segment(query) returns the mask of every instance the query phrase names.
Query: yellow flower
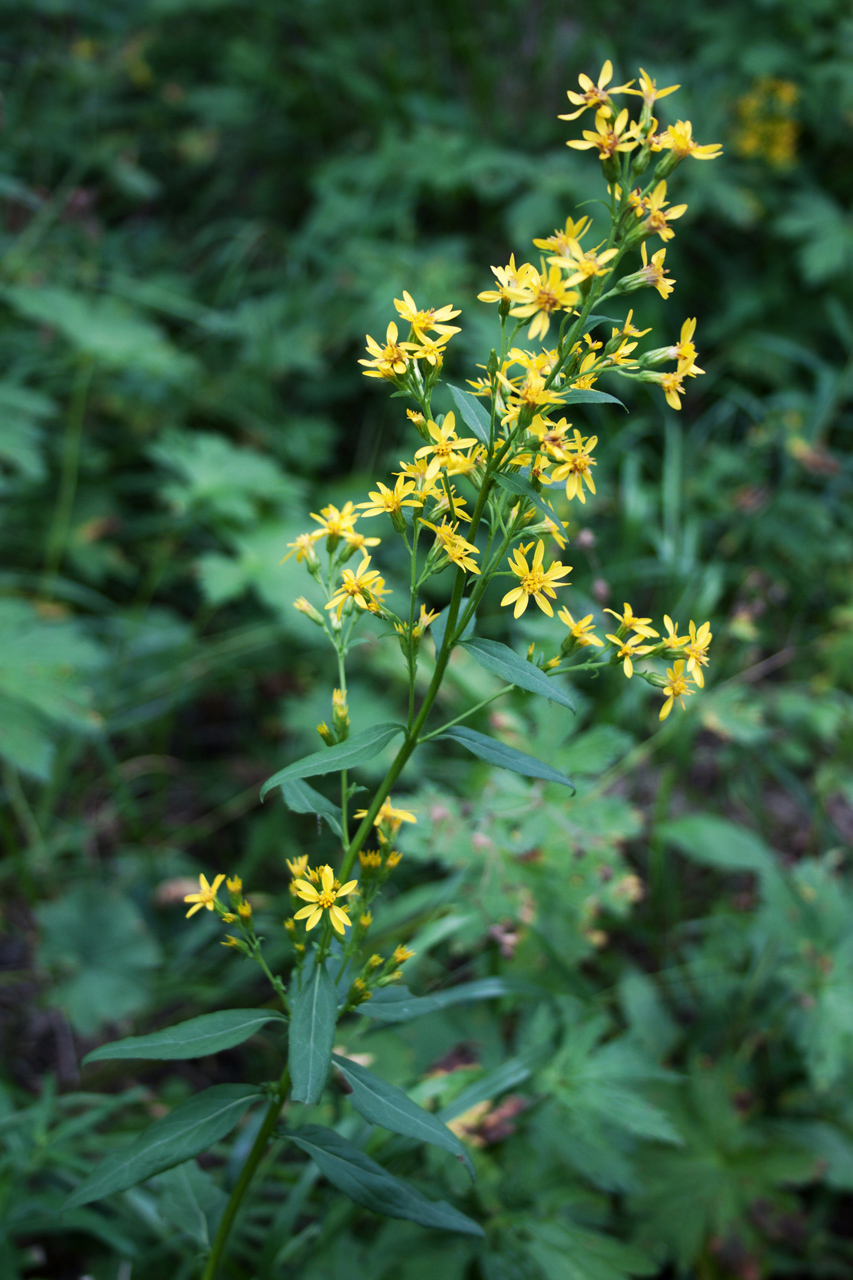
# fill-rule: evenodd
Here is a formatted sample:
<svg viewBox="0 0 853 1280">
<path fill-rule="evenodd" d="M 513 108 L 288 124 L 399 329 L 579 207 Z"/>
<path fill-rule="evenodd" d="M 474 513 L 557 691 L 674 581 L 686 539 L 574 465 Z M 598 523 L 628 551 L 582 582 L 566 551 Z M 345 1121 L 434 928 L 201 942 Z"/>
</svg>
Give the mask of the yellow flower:
<svg viewBox="0 0 853 1280">
<path fill-rule="evenodd" d="M 583 237 L 591 222 L 589 216 L 583 216 L 576 223 L 571 217 L 567 218 L 564 229 L 555 229 L 551 236 L 545 238 L 533 240 L 534 246 L 546 251 L 564 256 L 568 254 L 570 245 L 575 244 Z"/>
<path fill-rule="evenodd" d="M 248 921 L 252 915 L 252 908 L 249 902 L 245 901 L 240 903 L 237 909 L 241 919 Z"/>
<path fill-rule="evenodd" d="M 424 446 L 416 452 L 415 458 L 419 459 L 432 456 L 426 472 L 426 480 L 432 480 L 441 469 L 465 461 L 456 451 L 477 444 L 475 437 L 461 439 L 456 436 L 454 412 L 450 412 L 445 415 L 441 426 L 430 420 L 426 423 L 432 443 Z"/>
<path fill-rule="evenodd" d="M 678 360 L 678 373 L 680 377 L 687 376 L 694 376 L 705 373 L 695 362 L 697 351 L 692 339 L 696 328 L 696 318 L 684 320 L 681 328 L 679 342 L 667 350 L 667 357 Z"/>
<path fill-rule="evenodd" d="M 412 812 L 394 807 L 390 797 L 384 801 L 377 814 L 373 824 L 378 827 L 384 826 L 391 835 L 396 835 L 403 822 L 417 824 L 417 817 Z M 366 817 L 367 809 L 357 811 L 353 816 L 357 819 Z"/>
<path fill-rule="evenodd" d="M 506 404 L 506 412 L 502 419 L 502 425 L 514 423 L 524 409 L 546 408 L 560 403 L 560 393 L 554 389 L 545 387 L 545 378 L 533 371 L 529 371 L 520 387 L 517 387 L 502 374 L 497 375 L 507 389 Z"/>
<path fill-rule="evenodd" d="M 601 161 L 609 159 L 618 153 L 630 151 L 636 148 L 638 144 L 634 125 L 629 125 L 629 112 L 624 108 L 611 125 L 609 108 L 602 108 L 595 115 L 595 131 L 583 130 L 583 140 L 568 140 L 567 146 L 581 151 L 597 147 Z"/>
<path fill-rule="evenodd" d="M 313 544 L 323 536 L 322 530 L 317 530 L 298 535 L 294 541 L 286 544 L 291 549 L 279 563 L 284 563 L 295 554 L 297 558 L 297 564 L 305 560 L 311 565 L 317 565 L 317 558 Z"/>
<path fill-rule="evenodd" d="M 364 552 L 366 547 L 375 547 L 381 544 L 381 540 L 377 537 L 368 537 L 359 532 L 344 533 L 344 540 L 351 549 Z"/>
<path fill-rule="evenodd" d="M 365 517 L 371 517 L 383 514 L 395 515 L 400 513 L 403 506 L 416 506 L 421 505 L 408 496 L 415 490 L 415 484 L 401 475 L 397 479 L 393 491 L 379 481 L 377 491 L 369 491 L 369 500 L 358 504 Z"/>
<path fill-rule="evenodd" d="M 458 525 L 444 520 L 440 526 L 428 521 L 423 521 L 424 525 L 432 529 L 435 533 L 437 542 L 450 560 L 458 566 L 472 573 L 479 574 L 480 570 L 476 563 L 471 557 L 479 552 L 478 548 L 463 538 L 457 531 Z"/>
<path fill-rule="evenodd" d="M 293 859 L 286 859 L 286 864 L 293 878 L 301 878 L 306 874 L 309 860 L 308 855 L 301 855 Z"/>
<path fill-rule="evenodd" d="M 539 438 L 540 446 L 555 458 L 561 458 L 561 451 L 566 445 L 566 433 L 572 425 L 563 417 L 556 423 L 537 413 L 531 422 L 528 430 Z"/>
<path fill-rule="evenodd" d="M 592 494 L 596 492 L 594 482 L 590 473 L 590 467 L 597 465 L 591 454 L 597 443 L 597 436 L 584 438 L 579 431 L 574 429 L 574 442 L 567 442 L 564 446 L 564 461 L 555 468 L 552 477 L 555 483 L 566 479 L 566 495 L 568 499 L 579 498 L 582 504 L 585 504 L 584 481 Z"/>
<path fill-rule="evenodd" d="M 322 616 L 316 608 L 304 597 L 298 597 L 293 603 L 293 607 L 310 618 L 319 625 L 323 625 L 323 620 Z"/>
<path fill-rule="evenodd" d="M 419 310 L 411 295 L 404 289 L 403 300 L 394 299 L 394 305 L 402 319 L 406 320 L 419 337 L 423 337 L 425 331 L 430 330 L 449 336 L 460 332 L 459 328 L 445 323 L 461 314 L 459 310 L 454 310 L 451 303 L 438 309 Z"/>
<path fill-rule="evenodd" d="M 533 543 L 518 546 L 508 559 L 511 571 L 520 579 L 519 585 L 508 592 L 501 601 L 502 606 L 515 603 L 514 617 L 518 618 L 524 613 L 532 596 L 539 608 L 549 616 L 553 616 L 553 609 L 547 597 L 556 598 L 554 584 L 569 585 L 557 581 L 571 572 L 571 566 L 563 566 L 561 562 L 555 560 L 546 571 L 543 566 L 545 546 L 543 541 L 539 538 L 531 564 L 527 563 L 526 555 Z"/>
<path fill-rule="evenodd" d="M 579 94 L 571 90 L 567 91 L 568 100 L 579 109 L 574 112 L 557 118 L 564 120 L 573 120 L 579 117 L 583 112 L 592 107 L 610 113 L 611 101 L 610 94 L 627 92 L 634 81 L 630 81 L 624 85 L 606 89 L 613 75 L 612 62 L 608 58 L 603 65 L 596 85 L 585 73 L 581 73 L 578 78 L 582 93 Z"/>
<path fill-rule="evenodd" d="M 587 647 L 591 645 L 602 647 L 604 642 L 591 631 L 594 625 L 592 613 L 578 621 L 574 620 L 568 608 L 564 608 L 558 612 L 558 618 L 565 623 L 576 643 L 577 647 Z"/>
<path fill-rule="evenodd" d="M 578 371 L 579 375 L 572 379 L 571 384 L 571 389 L 588 389 L 593 386 L 597 378 L 597 373 L 593 370 L 596 363 L 596 356 L 594 352 L 590 351 L 582 360 Z"/>
<path fill-rule="evenodd" d="M 388 870 L 395 868 L 401 860 L 402 854 L 396 851 L 392 851 L 388 856 L 386 860 L 386 866 Z"/>
<path fill-rule="evenodd" d="M 321 885 L 319 890 L 306 880 L 296 881 L 296 890 L 299 897 L 309 904 L 295 913 L 294 919 L 307 919 L 306 928 L 309 932 L 320 922 L 324 910 L 328 911 L 332 927 L 343 936 L 346 927 L 352 925 L 345 907 L 337 906 L 337 900 L 351 893 L 357 886 L 357 880 L 352 880 L 336 889 L 334 871 L 327 865 L 320 868 Z"/>
<path fill-rule="evenodd" d="M 380 955 L 375 953 L 369 958 L 368 963 L 369 968 L 373 969 L 381 967 L 384 963 L 384 958 Z"/>
<path fill-rule="evenodd" d="M 667 223 L 681 217 L 687 209 L 687 203 L 667 208 L 668 203 L 666 199 L 667 184 L 665 180 L 661 180 L 649 195 L 636 205 L 636 214 L 639 218 L 647 214 L 644 227 L 649 234 L 658 234 L 664 242 L 673 238 L 675 233 Z"/>
<path fill-rule="evenodd" d="M 689 636 L 678 636 L 678 625 L 673 623 L 671 619 L 668 615 L 664 615 L 664 623 L 667 634 L 664 638 L 664 642 L 667 648 L 674 650 L 679 650 L 689 643 Z"/>
<path fill-rule="evenodd" d="M 621 638 L 615 635 L 608 634 L 605 638 L 618 647 L 616 657 L 623 660 L 623 668 L 625 676 L 630 679 L 633 674 L 633 666 L 632 659 L 647 654 L 651 651 L 652 646 L 641 646 L 642 636 L 636 634 L 626 638 Z"/>
<path fill-rule="evenodd" d="M 387 594 L 384 580 L 376 569 L 369 569 L 371 557 L 366 555 L 356 570 L 344 568 L 341 583 L 331 600 L 325 606 L 327 610 L 334 610 L 340 620 L 344 604 L 351 599 L 361 608 L 374 612 L 381 604 L 382 595 Z"/>
<path fill-rule="evenodd" d="M 651 109 L 655 101 L 663 98 L 682 87 L 678 85 L 673 85 L 657 91 L 656 82 L 641 67 L 639 83 L 641 87 L 636 89 L 625 86 L 623 92 L 642 97 L 647 108 Z"/>
<path fill-rule="evenodd" d="M 401 944 L 397 946 L 392 957 L 393 962 L 398 965 L 404 963 L 409 959 L 414 957 L 417 953 Z"/>
<path fill-rule="evenodd" d="M 569 288 L 558 266 L 552 266 L 548 272 L 532 270 L 521 288 L 517 290 L 519 304 L 508 313 L 515 318 L 534 318 L 527 334 L 530 340 L 543 339 L 549 330 L 551 313 L 556 310 L 571 310 L 579 296 L 576 291 Z"/>
<path fill-rule="evenodd" d="M 497 289 L 484 291 L 478 294 L 478 299 L 487 303 L 498 303 L 516 300 L 518 290 L 536 269 L 530 264 L 526 263 L 517 268 L 513 253 L 506 267 L 491 267 L 492 272 L 495 276 L 499 286 Z"/>
<path fill-rule="evenodd" d="M 359 855 L 361 866 L 365 869 L 377 869 L 381 867 L 382 863 L 381 855 L 378 851 L 366 850 L 362 850 Z"/>
<path fill-rule="evenodd" d="M 241 879 L 238 875 L 227 879 L 226 884 L 229 893 L 239 894 L 242 890 L 243 884 Z"/>
<path fill-rule="evenodd" d="M 718 158 L 722 153 L 722 144 L 710 144 L 700 145 L 696 143 L 692 136 L 692 122 L 678 120 L 675 125 L 670 126 L 664 133 L 660 135 L 653 149 L 658 150 L 663 149 L 670 150 L 679 160 L 689 156 L 702 160 Z"/>
<path fill-rule="evenodd" d="M 606 264 L 618 254 L 617 248 L 611 248 L 598 255 L 597 249 L 584 251 L 577 241 L 569 243 L 566 254 L 547 259 L 549 263 L 564 269 L 570 273 L 565 282 L 567 286 L 580 284 L 594 277 L 605 275 L 610 269 Z"/>
<path fill-rule="evenodd" d="M 684 696 L 690 696 L 694 691 L 688 687 L 688 679 L 684 674 L 685 662 L 679 658 L 674 664 L 674 668 L 667 668 L 667 681 L 663 689 L 666 696 L 666 700 L 661 710 L 659 718 L 661 721 L 667 718 L 672 709 L 674 701 L 678 699 L 682 707 L 684 707 Z"/>
<path fill-rule="evenodd" d="M 444 348 L 449 341 L 452 333 L 447 331 L 434 338 L 418 335 L 419 341 L 415 343 L 408 342 L 403 345 L 415 359 L 424 359 L 435 368 L 440 368 L 443 362 Z"/>
<path fill-rule="evenodd" d="M 687 670 L 700 688 L 704 688 L 704 675 L 701 668 L 708 665 L 707 651 L 712 639 L 712 635 L 709 622 L 705 622 L 697 629 L 692 619 L 689 624 L 689 632 L 690 642 L 683 647 L 683 651 L 687 658 Z"/>
<path fill-rule="evenodd" d="M 680 369 L 669 373 L 657 374 L 654 379 L 659 384 L 664 392 L 667 405 L 676 410 L 680 410 L 681 406 L 680 397 L 685 394 L 683 384 L 683 373 Z"/>
<path fill-rule="evenodd" d="M 194 904 L 186 914 L 187 919 L 204 907 L 209 911 L 213 911 L 217 893 L 221 884 L 226 878 L 224 874 L 217 875 L 212 884 L 210 884 L 202 873 L 199 877 L 200 893 L 185 895 L 184 902 Z"/>
<path fill-rule="evenodd" d="M 334 544 L 337 540 L 353 533 L 355 524 L 359 518 L 353 502 L 348 501 L 340 511 L 336 506 L 330 504 L 321 509 L 321 515 L 311 513 L 311 517 L 320 525 L 320 530 L 315 532 L 317 537 L 326 536 L 332 543 L 329 549 L 333 549 Z"/>
<path fill-rule="evenodd" d="M 369 359 L 361 359 L 357 362 L 366 366 L 364 376 L 387 379 L 392 379 L 405 373 L 408 362 L 408 356 L 399 341 L 397 325 L 392 321 L 387 328 L 385 346 L 380 346 L 370 335 L 366 336 Z"/>
<path fill-rule="evenodd" d="M 643 267 L 640 272 L 635 273 L 640 283 L 654 287 L 659 293 L 662 298 L 666 299 L 672 292 L 676 281 L 667 275 L 664 263 L 666 249 L 662 248 L 652 255 L 651 262 L 649 263 L 645 241 L 641 246 L 641 254 L 643 262 Z"/>
<path fill-rule="evenodd" d="M 612 615 L 620 624 L 620 635 L 632 630 L 642 637 L 649 638 L 657 638 L 659 633 L 649 626 L 652 618 L 644 618 L 634 615 L 632 608 L 628 602 L 624 602 L 624 613 L 621 615 L 613 609 L 606 608 L 604 612 Z"/>
</svg>

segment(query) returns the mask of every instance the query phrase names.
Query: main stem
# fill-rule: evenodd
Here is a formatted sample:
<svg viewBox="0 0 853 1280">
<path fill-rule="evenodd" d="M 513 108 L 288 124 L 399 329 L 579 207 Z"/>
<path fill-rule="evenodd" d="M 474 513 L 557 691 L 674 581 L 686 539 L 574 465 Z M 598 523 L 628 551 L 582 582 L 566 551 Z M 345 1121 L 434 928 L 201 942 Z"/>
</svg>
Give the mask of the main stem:
<svg viewBox="0 0 853 1280">
<path fill-rule="evenodd" d="M 44 571 L 44 584 L 45 594 L 48 599 L 52 596 L 56 578 L 66 547 L 77 485 L 87 397 L 93 370 L 92 361 L 84 360 L 78 368 L 72 392 L 67 419 L 63 450 L 60 482 L 54 514 L 47 542 Z"/>
<path fill-rule="evenodd" d="M 214 1280 L 230 1230 L 245 1194 L 264 1153 L 269 1139 L 278 1120 L 289 1086 L 289 1070 L 285 1067 L 262 1124 L 243 1167 L 231 1193 L 204 1269 L 201 1280 Z"/>
</svg>

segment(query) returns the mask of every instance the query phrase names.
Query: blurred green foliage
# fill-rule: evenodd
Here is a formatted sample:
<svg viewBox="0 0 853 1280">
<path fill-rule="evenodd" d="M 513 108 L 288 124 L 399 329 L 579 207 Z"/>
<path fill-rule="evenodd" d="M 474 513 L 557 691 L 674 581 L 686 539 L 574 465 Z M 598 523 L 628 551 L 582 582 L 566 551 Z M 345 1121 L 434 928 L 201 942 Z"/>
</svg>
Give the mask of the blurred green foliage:
<svg viewBox="0 0 853 1280">
<path fill-rule="evenodd" d="M 201 1085 L 277 1071 L 273 1037 L 190 1066 L 77 1070 L 80 1053 L 99 1039 L 251 998 L 255 974 L 215 946 L 207 918 L 183 925 L 185 877 L 230 868 L 253 888 L 272 957 L 288 897 L 283 855 L 329 847 L 314 819 L 256 806 L 259 781 L 311 744 L 330 678 L 308 622 L 290 606 L 304 582 L 295 561 L 278 562 L 316 500 L 354 497 L 400 457 L 403 413 L 358 373 L 364 332 L 383 332 L 399 291 L 464 308 L 451 380 L 464 378 L 491 343 L 488 314 L 474 299 L 489 270 L 601 192 L 595 164 L 564 148 L 564 90 L 611 55 L 620 77 L 640 66 L 682 91 L 660 104 L 727 149 L 725 159 L 681 170 L 688 211 L 667 254 L 678 288 L 667 306 L 643 296 L 636 319 L 675 339 L 682 317 L 696 315 L 702 366 L 680 418 L 642 388 L 621 412 L 581 411 L 602 439 L 599 492 L 573 527 L 573 612 L 631 600 L 639 611 L 712 618 L 715 637 L 710 687 L 651 739 L 658 705 L 621 677 L 578 691 L 579 717 L 520 698 L 491 719 L 491 731 L 564 767 L 579 783 L 574 800 L 436 752 L 424 775 L 403 776 L 421 821 L 407 842 L 400 892 L 376 920 L 376 939 L 411 942 L 413 985 L 426 991 L 447 974 L 524 976 L 548 993 L 521 1022 L 511 1000 L 443 1011 L 398 1029 L 353 1025 L 345 1048 L 379 1059 L 385 1074 L 466 1126 L 479 1174 L 475 1190 L 447 1158 L 368 1130 L 339 1099 L 318 1117 L 479 1218 L 486 1246 L 375 1218 L 339 1201 L 292 1149 L 269 1160 L 238 1227 L 233 1276 L 392 1280 L 618 1280 L 626 1275 L 841 1276 L 850 1273 L 853 1178 L 853 901 L 848 850 L 853 837 L 853 468 L 849 440 L 853 381 L 853 19 L 842 0 L 687 0 L 685 4 L 500 0 L 393 7 L 368 0 L 32 0 L 2 7 L 0 162 L 0 753 L 3 793 L 2 1002 L 5 1074 L 0 1103 L 0 1268 L 6 1277 L 190 1276 L 252 1139 L 251 1123 L 209 1168 L 185 1165 L 99 1207 L 57 1213 L 66 1193 L 96 1159 Z M 368 644 L 350 690 L 355 727 L 394 718 L 397 667 L 380 644 Z M 491 691 L 491 676 L 465 661 L 452 668 L 445 703 L 455 714 Z M 517 636 L 537 639 L 545 624 L 525 621 Z M 487 610 L 482 635 L 507 624 Z"/>
</svg>

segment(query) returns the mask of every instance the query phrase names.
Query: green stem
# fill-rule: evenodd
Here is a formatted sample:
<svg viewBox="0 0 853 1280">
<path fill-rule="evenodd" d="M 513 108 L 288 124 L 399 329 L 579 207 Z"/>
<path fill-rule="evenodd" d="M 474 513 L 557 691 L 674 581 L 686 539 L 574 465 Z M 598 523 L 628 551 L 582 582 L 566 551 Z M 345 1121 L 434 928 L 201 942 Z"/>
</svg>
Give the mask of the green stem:
<svg viewBox="0 0 853 1280">
<path fill-rule="evenodd" d="M 449 728 L 464 720 L 517 686 L 509 684 L 482 700 L 442 726 L 418 739 L 421 744 L 440 736 Z"/>
<path fill-rule="evenodd" d="M 235 1218 L 250 1183 L 263 1156 L 269 1139 L 278 1120 L 289 1085 L 289 1071 L 285 1067 L 262 1124 L 239 1176 L 233 1188 L 218 1229 L 202 1275 L 202 1280 L 214 1280 L 221 1260 L 226 1242 Z"/>
<path fill-rule="evenodd" d="M 47 543 L 44 571 L 44 594 L 48 600 L 52 595 L 56 576 L 66 548 L 78 478 L 87 395 L 94 368 L 92 362 L 85 359 L 78 368 L 72 392 L 66 424 L 59 491 Z"/>
</svg>

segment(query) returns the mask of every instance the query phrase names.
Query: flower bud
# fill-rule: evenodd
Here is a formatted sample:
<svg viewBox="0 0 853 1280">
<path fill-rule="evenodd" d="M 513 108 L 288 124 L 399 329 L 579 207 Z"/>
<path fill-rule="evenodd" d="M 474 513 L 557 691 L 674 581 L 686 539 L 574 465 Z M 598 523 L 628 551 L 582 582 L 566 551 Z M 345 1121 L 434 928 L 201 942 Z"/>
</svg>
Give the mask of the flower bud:
<svg viewBox="0 0 853 1280">
<path fill-rule="evenodd" d="M 350 721 L 347 704 L 346 694 L 341 689 L 334 689 L 332 698 L 333 704 L 333 723 L 338 742 L 342 742 L 349 736 Z"/>
<path fill-rule="evenodd" d="M 337 740 L 324 721 L 317 726 L 317 731 L 326 745 L 330 747 L 336 745 L 337 745 Z"/>
<path fill-rule="evenodd" d="M 305 615 L 318 625 L 324 627 L 324 621 L 323 617 L 315 607 L 304 597 L 300 597 L 293 602 L 293 607 Z"/>
</svg>

